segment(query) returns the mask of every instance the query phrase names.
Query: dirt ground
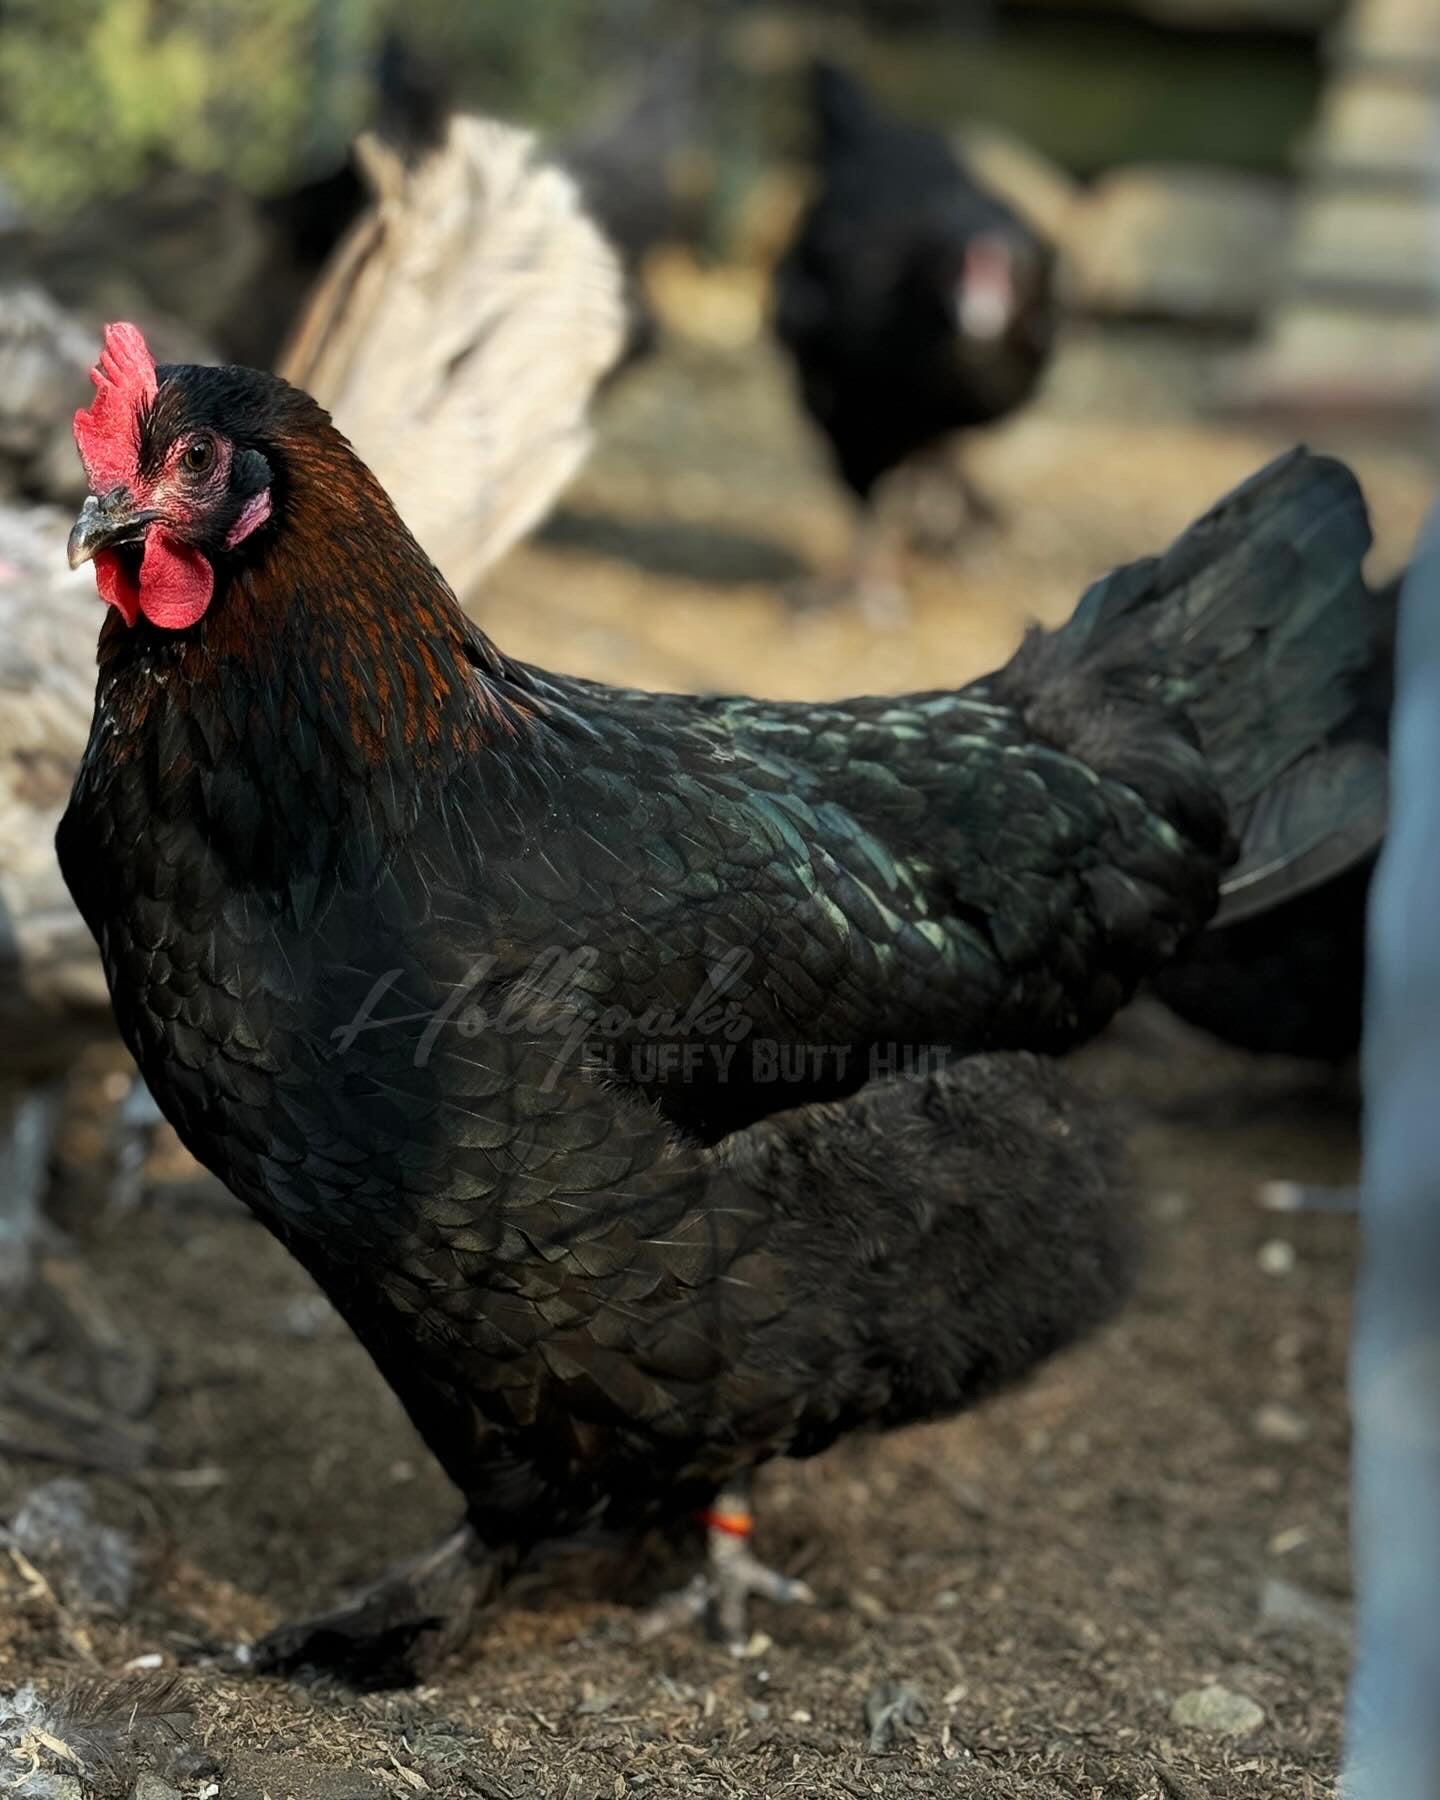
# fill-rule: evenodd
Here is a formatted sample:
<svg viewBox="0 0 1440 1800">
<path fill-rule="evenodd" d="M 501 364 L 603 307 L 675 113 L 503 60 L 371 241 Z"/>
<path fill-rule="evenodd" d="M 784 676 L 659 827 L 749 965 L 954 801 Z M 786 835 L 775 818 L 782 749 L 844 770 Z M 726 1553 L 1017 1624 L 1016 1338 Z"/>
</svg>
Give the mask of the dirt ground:
<svg viewBox="0 0 1440 1800">
<path fill-rule="evenodd" d="M 1083 1076 L 1131 1125 L 1150 1249 L 1140 1293 L 1119 1322 L 1026 1388 L 968 1417 L 771 1469 L 760 1492 L 760 1550 L 818 1592 L 813 1609 L 757 1612 L 753 1654 L 738 1663 L 698 1637 L 633 1643 L 633 1608 L 683 1571 L 686 1545 L 558 1557 L 522 1581 L 429 1687 L 367 1697 L 224 1674 L 209 1654 L 418 1550 L 450 1522 L 455 1501 L 368 1361 L 282 1250 L 223 1197 L 192 1182 L 159 1183 L 135 1211 L 96 1210 L 78 1182 L 62 1215 L 106 1304 L 160 1356 L 151 1459 L 133 1476 L 84 1475 L 96 1516 L 135 1550 L 132 1593 L 108 1615 L 73 1602 L 64 1571 L 0 1550 L 0 1782 L 48 1770 L 52 1800 L 76 1800 L 79 1772 L 103 1794 L 128 1794 L 141 1768 L 207 1800 L 341 1800 L 431 1793 L 497 1800 L 624 1800 L 624 1796 L 975 1796 L 977 1800 L 1199 1800 L 1199 1796 L 1330 1795 L 1337 1761 L 1348 1627 L 1344 1365 L 1356 1227 L 1345 1217 L 1275 1218 L 1254 1204 L 1262 1178 L 1349 1179 L 1356 1163 L 1354 1108 L 1309 1073 L 1226 1054 L 1142 1007 L 1081 1058 Z M 542 540 L 510 558 L 479 611 L 508 649 L 582 672 L 641 683 L 810 695 L 958 681 L 1006 654 L 1026 616 L 1062 617 L 1089 578 L 1167 538 L 1283 441 L 1202 418 L 1226 351 L 1135 335 L 1073 338 L 1043 406 L 978 449 L 973 467 L 1010 519 L 951 561 L 916 564 L 911 624 L 882 634 L 847 612 L 797 612 L 777 590 L 841 554 L 846 520 L 765 351 L 682 345 L 620 389 L 602 417 L 602 451 Z M 1384 569 L 1398 563 L 1432 489 L 1428 472 L 1397 450 L 1346 444 L 1373 494 Z M 1214 1683 L 1254 1703 L 1249 1726 L 1231 1736 L 1173 1721 L 1174 1702 Z M 59 1469 L 36 1459 L 0 1461 L 0 1520 Z M 886 1696 L 909 1700 L 893 1730 L 873 1722 Z M 11 1695 L 29 1681 L 43 1710 L 19 1713 Z"/>
</svg>

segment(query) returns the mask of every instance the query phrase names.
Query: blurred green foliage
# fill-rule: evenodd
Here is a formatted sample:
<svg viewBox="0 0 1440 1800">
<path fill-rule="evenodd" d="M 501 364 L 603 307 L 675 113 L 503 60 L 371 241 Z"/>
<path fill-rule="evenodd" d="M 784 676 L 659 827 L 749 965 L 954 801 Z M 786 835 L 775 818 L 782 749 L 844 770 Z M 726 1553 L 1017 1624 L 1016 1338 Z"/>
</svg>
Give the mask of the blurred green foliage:
<svg viewBox="0 0 1440 1800">
<path fill-rule="evenodd" d="M 202 172 L 220 171 L 255 191 L 282 187 L 309 165 L 332 161 L 370 109 L 375 52 L 385 30 L 394 29 L 465 98 L 548 125 L 573 114 L 585 96 L 587 49 L 595 28 L 649 6 L 644 0 L 301 0 L 0 0 L 0 177 L 25 210 L 53 217 L 99 194 L 130 188 L 156 161 Z"/>
<path fill-rule="evenodd" d="M 6 0 L 0 30 L 0 174 L 22 205 L 44 214 L 68 210 L 94 195 L 131 186 L 157 159 L 200 171 L 226 170 L 244 185 L 261 188 L 283 179 L 310 147 L 315 112 L 317 55 L 323 45 L 337 64 L 353 63 L 370 32 L 368 0 L 336 5 L 320 0 L 214 0 L 189 6 L 160 0 Z M 359 97 L 338 81 L 323 110 L 336 112 L 339 131 Z"/>
<path fill-rule="evenodd" d="M 585 104 L 587 54 L 595 37 L 613 15 L 628 9 L 593 0 L 477 0 L 471 4 L 457 4 L 455 0 L 400 0 L 400 4 L 381 6 L 382 23 L 404 37 L 431 66 L 448 72 L 470 103 L 480 109 L 524 118 L 548 130 L 570 121 Z M 647 0 L 642 7 L 629 9 L 654 14 Z"/>
<path fill-rule="evenodd" d="M 972 116 L 1005 125 L 1083 176 L 1131 159 L 1210 161 L 1246 168 L 1283 170 L 1313 109 L 1321 73 L 1312 41 L 1169 32 L 1143 20 L 1082 12 L 1065 17 L 984 5 L 978 0 L 556 0 L 0 0 L 0 183 L 28 214 L 55 218 L 100 195 L 132 188 L 155 163 L 225 174 L 245 188 L 272 192 L 335 166 L 345 143 L 373 112 L 378 47 L 392 32 L 454 101 L 532 123 L 548 135 L 599 119 L 640 80 L 662 46 L 687 25 L 770 21 L 800 47 L 823 29 L 884 25 L 860 56 L 893 102 L 941 125 Z M 746 155 L 731 168 L 724 143 L 710 145 L 734 178 L 753 176 L 754 144 L 764 140 L 798 155 L 810 138 L 793 73 L 768 83 L 751 70 L 743 97 L 732 94 L 715 129 L 742 144 Z"/>
</svg>

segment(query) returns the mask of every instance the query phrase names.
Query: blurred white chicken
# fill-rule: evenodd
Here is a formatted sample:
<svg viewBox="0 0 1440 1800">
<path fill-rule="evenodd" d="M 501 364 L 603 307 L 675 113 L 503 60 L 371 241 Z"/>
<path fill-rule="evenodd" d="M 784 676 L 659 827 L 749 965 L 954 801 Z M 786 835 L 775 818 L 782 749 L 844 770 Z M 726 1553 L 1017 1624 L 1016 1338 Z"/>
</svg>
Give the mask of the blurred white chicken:
<svg viewBox="0 0 1440 1800">
<path fill-rule="evenodd" d="M 325 404 L 463 601 L 496 560 L 540 521 L 579 467 L 590 445 L 589 406 L 593 393 L 622 350 L 626 321 L 618 257 L 584 212 L 573 178 L 543 159 L 531 133 L 489 120 L 455 114 L 437 147 L 410 161 L 373 135 L 360 139 L 356 155 L 376 194 L 375 204 L 338 249 L 280 363 L 281 373 Z"/>
</svg>

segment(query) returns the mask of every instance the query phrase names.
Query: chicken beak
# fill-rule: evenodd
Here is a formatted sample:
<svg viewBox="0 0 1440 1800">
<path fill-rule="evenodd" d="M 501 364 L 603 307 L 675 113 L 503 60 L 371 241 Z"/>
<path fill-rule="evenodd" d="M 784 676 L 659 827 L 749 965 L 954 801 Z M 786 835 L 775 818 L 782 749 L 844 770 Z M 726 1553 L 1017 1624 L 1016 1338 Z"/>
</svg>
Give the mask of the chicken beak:
<svg viewBox="0 0 1440 1800">
<path fill-rule="evenodd" d="M 153 509 L 136 509 L 128 489 L 120 485 L 101 497 L 91 495 L 86 498 L 67 540 L 67 557 L 70 568 L 75 569 L 94 558 L 98 552 L 126 542 L 142 540 L 145 526 L 161 515 Z"/>
</svg>

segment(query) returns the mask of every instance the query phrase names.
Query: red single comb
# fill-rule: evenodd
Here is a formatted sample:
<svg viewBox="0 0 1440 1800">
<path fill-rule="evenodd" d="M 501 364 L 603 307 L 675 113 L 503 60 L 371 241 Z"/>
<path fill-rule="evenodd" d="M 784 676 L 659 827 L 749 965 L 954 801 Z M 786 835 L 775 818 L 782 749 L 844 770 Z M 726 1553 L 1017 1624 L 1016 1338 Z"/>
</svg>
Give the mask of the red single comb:
<svg viewBox="0 0 1440 1800">
<path fill-rule="evenodd" d="M 91 490 L 98 494 L 134 479 L 138 454 L 139 419 L 142 409 L 155 399 L 158 389 L 156 365 L 139 329 L 131 323 L 110 323 L 105 330 L 101 357 L 89 375 L 97 391 L 89 407 L 76 412 L 72 429 Z"/>
</svg>

